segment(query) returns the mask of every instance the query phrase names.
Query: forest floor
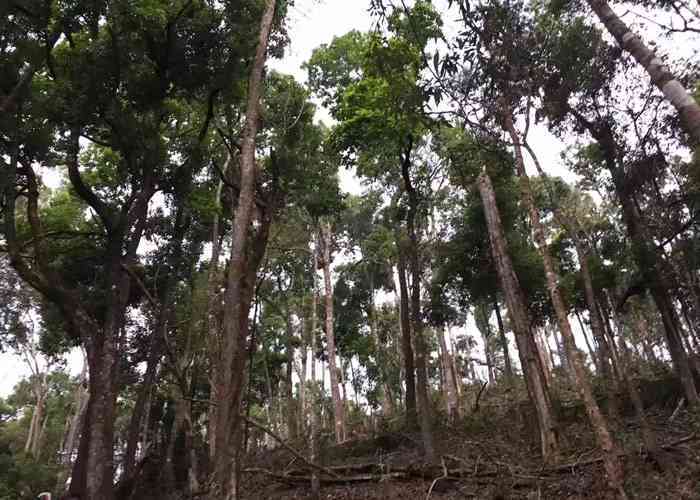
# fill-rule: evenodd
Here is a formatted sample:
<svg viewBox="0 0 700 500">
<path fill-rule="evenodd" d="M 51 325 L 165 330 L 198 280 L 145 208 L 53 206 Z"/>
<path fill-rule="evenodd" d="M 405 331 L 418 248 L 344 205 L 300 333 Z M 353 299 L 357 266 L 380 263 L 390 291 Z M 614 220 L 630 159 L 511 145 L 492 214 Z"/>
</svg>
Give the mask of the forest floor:
<svg viewBox="0 0 700 500">
<path fill-rule="evenodd" d="M 437 464 L 425 464 L 422 458 L 419 433 L 385 431 L 324 447 L 320 465 L 327 470 L 319 474 L 322 479 L 321 498 L 326 499 L 552 499 L 599 499 L 616 498 L 607 490 L 601 460 L 582 408 L 576 402 L 559 404 L 562 456 L 557 467 L 547 467 L 541 461 L 535 425 L 525 403 L 507 403 L 507 396 L 494 392 L 483 397 L 478 408 L 451 426 L 443 422 L 436 426 L 436 447 L 441 458 Z M 644 452 L 639 425 L 622 398 L 618 403 L 621 416 L 613 420 L 614 431 L 624 449 L 623 458 L 626 474 L 626 490 L 631 499 L 700 499 L 700 418 L 684 409 L 675 412 L 679 398 L 676 387 L 669 387 L 666 382 L 654 381 L 642 387 L 648 407 L 647 416 L 671 462 L 669 470 L 660 471 Z M 312 475 L 309 466 L 282 447 L 262 451 L 248 460 L 243 498 L 286 500 L 311 498 L 308 478 Z M 298 451 L 308 447 L 308 440 L 291 443 Z"/>
</svg>

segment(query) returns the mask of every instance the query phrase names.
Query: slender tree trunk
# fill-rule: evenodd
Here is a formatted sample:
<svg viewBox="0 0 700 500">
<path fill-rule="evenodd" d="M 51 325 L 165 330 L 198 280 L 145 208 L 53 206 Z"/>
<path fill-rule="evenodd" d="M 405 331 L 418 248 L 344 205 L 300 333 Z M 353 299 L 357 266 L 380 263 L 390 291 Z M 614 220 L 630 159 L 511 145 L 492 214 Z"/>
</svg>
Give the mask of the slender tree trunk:
<svg viewBox="0 0 700 500">
<path fill-rule="evenodd" d="M 406 424 L 409 429 L 417 428 L 417 410 L 415 380 L 414 355 L 412 346 L 408 291 L 405 252 L 400 238 L 397 238 L 398 256 L 398 264 L 397 264 L 399 287 L 400 303 L 400 320 L 402 339 L 401 344 L 404 364 L 405 394 Z"/>
<path fill-rule="evenodd" d="M 336 359 L 336 349 L 333 325 L 334 318 L 333 313 L 333 291 L 332 287 L 330 266 L 331 262 L 331 246 L 332 244 L 330 223 L 321 223 L 321 233 L 323 240 L 323 269 L 325 289 L 325 304 L 326 314 L 325 323 L 329 365 L 331 388 L 331 392 L 334 408 L 334 425 L 336 442 L 340 443 L 345 440 L 345 425 L 344 408 L 339 389 L 338 371 Z"/>
<path fill-rule="evenodd" d="M 450 362 L 450 369 L 452 374 L 452 378 L 454 382 L 457 397 L 458 407 L 459 409 L 459 401 L 461 397 L 463 392 L 462 385 L 462 377 L 457 367 L 457 363 L 455 358 L 456 354 L 456 347 L 451 333 L 451 329 L 448 325 L 447 330 L 447 343 L 451 350 L 449 358 Z"/>
<path fill-rule="evenodd" d="M 217 301 L 219 286 L 219 262 L 221 250 L 221 234 L 220 223 L 221 197 L 224 179 L 220 178 L 215 193 L 215 211 L 212 226 L 211 238 L 212 250 L 211 257 L 207 271 L 207 284 L 206 327 L 205 333 L 207 338 L 208 350 L 210 354 L 210 373 L 208 374 L 210 391 L 210 401 L 218 401 L 216 368 L 221 364 L 216 358 L 221 349 L 220 341 L 220 326 L 217 320 Z M 207 430 L 209 459 L 213 461 L 216 454 L 216 405 L 209 405 L 208 409 Z M 223 169 L 224 176 L 228 173 L 232 159 L 229 154 Z"/>
<path fill-rule="evenodd" d="M 601 374 L 601 369 L 596 350 L 591 343 L 588 333 L 580 314 L 578 310 L 574 309 L 574 314 L 576 318 L 580 328 L 589 355 L 592 363 L 595 369 L 596 373 Z"/>
<path fill-rule="evenodd" d="M 487 371 L 488 383 L 493 384 L 495 380 L 494 373 L 494 369 L 490 344 L 490 336 L 488 330 L 485 328 L 480 330 L 481 335 L 484 346 L 484 352 Z"/>
<path fill-rule="evenodd" d="M 67 422 L 67 429 L 63 443 L 61 452 L 63 468 L 59 474 L 58 480 L 57 491 L 65 491 L 66 487 L 65 481 L 69 474 L 73 462 L 73 458 L 78 438 L 82 431 L 89 395 L 87 392 L 87 360 L 84 358 L 82 371 L 75 390 L 73 406 L 74 406 L 73 413 L 69 418 Z"/>
<path fill-rule="evenodd" d="M 533 336 L 536 350 L 543 372 L 546 382 L 550 387 L 552 383 L 552 371 L 554 367 L 553 359 L 551 354 L 548 350 L 547 337 L 547 328 L 542 328 L 544 330 L 534 329 L 532 335 Z"/>
<path fill-rule="evenodd" d="M 644 410 L 644 406 L 635 379 L 635 367 L 632 358 L 632 354 L 623 339 L 619 344 L 619 357 L 613 352 L 617 364 L 620 368 L 620 373 L 627 389 L 633 407 L 642 432 L 642 438 L 649 454 L 652 458 L 662 470 L 669 470 L 673 467 L 666 453 L 659 445 L 656 433 L 651 426 Z M 622 339 L 622 321 L 613 307 L 612 309 L 615 326 Z M 610 295 L 606 294 L 610 303 Z"/>
<path fill-rule="evenodd" d="M 622 214 L 632 246 L 635 259 L 658 310 L 661 315 L 668 348 L 672 358 L 674 367 L 682 383 L 687 400 L 690 405 L 700 405 L 700 399 L 687 355 L 683 347 L 676 313 L 671 300 L 671 287 L 664 273 L 664 263 L 653 245 L 653 239 L 649 237 L 641 216 L 626 186 L 623 169 L 618 167 L 619 156 L 617 143 L 609 124 L 596 124 L 589 121 L 577 112 L 570 110 L 581 125 L 589 131 L 601 148 L 606 165 L 611 174 L 616 193 L 622 207 Z"/>
<path fill-rule="evenodd" d="M 310 406 L 311 415 L 310 416 L 311 429 L 310 438 L 310 453 L 311 461 L 317 464 L 318 456 L 318 440 L 320 428 L 319 413 L 318 406 L 320 402 L 316 372 L 316 356 L 317 346 L 318 316 L 317 312 L 318 306 L 318 296 L 316 272 L 318 265 L 318 239 L 314 243 L 312 259 L 312 297 L 311 320 L 311 373 L 312 395 L 313 400 Z M 317 471 L 314 469 L 312 473 L 311 486 L 311 496 L 312 500 L 319 500 L 320 496 L 320 479 Z"/>
<path fill-rule="evenodd" d="M 626 498 L 624 487 L 624 473 L 618 455 L 618 448 L 609 431 L 607 422 L 594 398 L 591 385 L 580 356 L 568 318 L 568 311 L 559 288 L 559 278 L 556 273 L 554 263 L 548 249 L 544 229 L 539 217 L 539 213 L 535 204 L 528 176 L 525 169 L 519 137 L 515 129 L 510 110 L 504 110 L 504 127 L 509 134 L 515 150 L 516 166 L 520 180 L 521 194 L 529 213 L 532 226 L 534 240 L 543 259 L 548 290 L 555 311 L 560 332 L 565 345 L 567 361 L 570 365 L 577 389 L 584 404 L 599 445 L 604 455 L 604 463 L 611 489 L 619 494 L 621 498 Z"/>
<path fill-rule="evenodd" d="M 304 335 L 301 351 L 301 371 L 299 375 L 300 380 L 298 393 L 300 402 L 299 407 L 299 423 L 298 434 L 304 436 L 308 425 L 307 416 L 307 380 L 309 341 L 309 332 L 306 331 L 306 324 L 305 317 L 302 315 L 301 331 Z"/>
<path fill-rule="evenodd" d="M 502 347 L 504 359 L 504 368 L 506 377 L 508 380 L 512 380 L 514 376 L 511 359 L 508 348 L 508 341 L 502 318 L 498 301 L 494 296 L 494 311 L 496 316 L 499 332 L 500 342 Z"/>
<path fill-rule="evenodd" d="M 221 363 L 216 369 L 218 386 L 216 390 L 216 435 L 211 437 L 216 440 L 212 482 L 209 497 L 213 500 L 232 500 L 236 497 L 234 461 L 236 454 L 234 438 L 241 424 L 238 416 L 240 409 L 241 391 L 245 370 L 244 350 L 246 327 L 250 303 L 244 300 L 244 284 L 249 227 L 252 215 L 255 192 L 256 162 L 256 137 L 259 125 L 263 72 L 277 0 L 266 0 L 264 12 L 261 21 L 257 48 L 249 76 L 245 123 L 241 138 L 240 169 L 240 186 L 238 200 L 233 214 L 234 220 L 232 230 L 233 236 L 225 298 L 223 344 Z"/>
<path fill-rule="evenodd" d="M 655 53 L 645 45 L 641 38 L 632 32 L 629 28 L 615 13 L 606 0 L 588 0 L 588 3 L 609 32 L 623 49 L 629 53 L 647 72 L 654 84 L 677 111 L 685 130 L 694 144 L 700 144 L 700 107 L 697 102 L 676 78 L 660 58 L 656 57 Z"/>
<path fill-rule="evenodd" d="M 568 229 L 575 246 L 580 267 L 580 272 L 584 287 L 584 294 L 589 311 L 591 327 L 598 349 L 599 358 L 594 355 L 594 351 L 589 348 L 595 366 L 604 378 L 614 383 L 617 379 L 610 370 L 612 360 L 610 351 L 611 349 L 606 339 L 601 317 L 596 306 L 595 294 L 589 265 L 590 253 L 589 248 L 585 241 L 585 236 L 574 218 L 568 216 L 559 209 L 555 208 L 553 214 L 561 226 Z M 523 145 L 531 156 L 539 175 L 543 178 L 547 178 L 537 156 L 527 143 L 523 140 Z M 576 311 L 586 342 L 588 343 L 583 323 Z"/>
<path fill-rule="evenodd" d="M 441 329 L 437 332 L 444 370 L 445 386 L 445 397 L 448 419 L 453 423 L 459 418 L 458 397 L 458 391 L 453 370 L 453 362 L 452 357 L 447 347 L 444 330 Z"/>
<path fill-rule="evenodd" d="M 419 407 L 419 420 L 424 451 L 427 461 L 432 462 L 436 459 L 432 426 L 432 420 L 427 367 L 427 347 L 422 316 L 420 284 L 422 277 L 418 232 L 416 226 L 419 204 L 419 195 L 411 180 L 410 175 L 411 154 L 413 145 L 410 140 L 402 159 L 402 175 L 405 189 L 409 198 L 409 208 L 407 216 L 407 227 L 410 244 L 408 249 L 409 257 L 409 265 L 412 277 L 411 292 L 411 325 L 413 329 L 415 348 L 416 387 L 417 399 Z"/>
<path fill-rule="evenodd" d="M 557 461 L 559 453 L 559 446 L 557 434 L 557 424 L 553 411 L 548 387 L 530 329 L 530 324 L 524 295 L 508 252 L 502 224 L 492 183 L 485 171 L 478 177 L 478 186 L 484 208 L 493 258 L 510 316 L 512 328 L 514 332 L 525 380 L 530 398 L 536 410 L 540 435 L 542 456 L 545 463 L 553 463 Z"/>
<path fill-rule="evenodd" d="M 580 266 L 580 272 L 584 286 L 584 294 L 589 313 L 592 331 L 597 343 L 599 356 L 597 366 L 603 379 L 609 382 L 606 386 L 609 403 L 609 412 L 614 415 L 619 413 L 619 408 L 617 402 L 617 395 L 619 391 L 619 379 L 614 368 L 615 364 L 612 358 L 612 351 L 606 339 L 602 319 L 596 306 L 596 297 L 589 265 L 589 252 L 580 235 L 575 235 L 574 240 Z M 581 321 L 581 326 L 585 336 L 584 326 Z"/>
<path fill-rule="evenodd" d="M 379 368 L 381 379 L 381 398 L 380 396 L 381 403 L 382 415 L 387 417 L 393 414 L 393 406 L 388 373 L 385 362 L 387 355 L 386 350 L 383 346 L 379 336 L 379 332 L 377 324 L 377 314 L 375 302 L 375 294 L 373 277 L 369 276 L 370 284 L 370 304 L 368 312 L 369 319 L 370 335 L 374 342 L 375 346 L 375 355 L 376 359 L 379 364 Z"/>
<path fill-rule="evenodd" d="M 566 350 L 564 346 L 563 340 L 556 327 L 550 326 L 553 338 L 557 349 L 557 353 L 559 360 L 561 369 L 567 374 L 571 374 L 571 368 L 569 365 L 569 361 Z M 545 326 L 545 331 L 547 330 L 548 326 Z"/>
<path fill-rule="evenodd" d="M 286 354 L 286 362 L 285 385 L 287 404 L 287 434 L 289 439 L 294 440 L 297 436 L 296 432 L 298 423 L 296 419 L 297 413 L 295 406 L 293 377 L 294 355 L 294 335 L 292 323 L 291 312 L 289 305 L 287 305 L 286 316 L 286 344 L 285 348 Z"/>
</svg>

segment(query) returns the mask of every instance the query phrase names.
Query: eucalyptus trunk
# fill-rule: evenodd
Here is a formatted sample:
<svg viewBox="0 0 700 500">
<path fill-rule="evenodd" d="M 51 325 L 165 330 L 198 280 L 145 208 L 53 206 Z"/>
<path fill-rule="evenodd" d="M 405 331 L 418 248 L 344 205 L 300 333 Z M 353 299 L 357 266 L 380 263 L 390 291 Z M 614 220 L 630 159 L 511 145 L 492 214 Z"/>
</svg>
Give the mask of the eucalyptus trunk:
<svg viewBox="0 0 700 500">
<path fill-rule="evenodd" d="M 320 401 L 317 381 L 316 368 L 317 335 L 318 329 L 318 295 L 316 271 L 318 267 L 318 244 L 317 240 L 314 244 L 312 259 L 312 296 L 311 319 L 311 371 L 312 403 L 309 407 L 311 413 L 310 418 L 310 456 L 312 462 L 317 463 L 319 453 L 318 442 L 320 427 L 319 409 L 317 407 Z M 319 500 L 320 496 L 320 479 L 317 471 L 314 468 L 311 478 L 311 496 L 312 500 Z"/>
<path fill-rule="evenodd" d="M 508 309 L 510 320 L 515 337 L 522 368 L 529 396 L 536 410 L 543 461 L 550 464 L 557 462 L 559 455 L 559 445 L 557 433 L 557 422 L 554 413 L 549 389 L 531 330 L 527 306 L 524 295 L 509 254 L 500 215 L 496 201 L 495 193 L 489 176 L 484 172 L 479 177 L 477 182 L 483 205 L 487 224 L 492 255 Z"/>
<path fill-rule="evenodd" d="M 341 444 L 345 439 L 345 424 L 344 405 L 341 397 L 339 385 L 339 374 L 336 356 L 337 356 L 334 331 L 333 290 L 332 286 L 330 265 L 331 263 L 331 246 L 332 244 L 330 223 L 321 223 L 321 234 L 323 241 L 323 268 L 325 291 L 325 323 L 331 387 L 331 393 L 334 409 L 334 413 L 333 417 L 336 442 Z"/>
<path fill-rule="evenodd" d="M 399 285 L 401 340 L 404 372 L 405 394 L 406 424 L 408 428 L 413 429 L 417 427 L 417 410 L 415 376 L 414 355 L 412 343 L 412 332 L 410 318 L 407 276 L 407 267 L 404 246 L 401 237 L 397 236 L 398 257 L 397 270 Z"/>
<path fill-rule="evenodd" d="M 497 299 L 494 299 L 494 311 L 496 316 L 500 342 L 503 351 L 504 363 L 504 369 L 507 380 L 512 380 L 514 375 L 512 364 L 508 347 L 508 341 L 502 318 L 499 304 Z"/>
<path fill-rule="evenodd" d="M 444 329 L 440 329 L 437 333 L 442 361 L 445 382 L 444 385 L 444 394 L 448 418 L 450 422 L 455 422 L 459 417 L 458 394 L 458 390 L 453 369 L 453 363 L 452 356 L 448 349 Z"/>
<path fill-rule="evenodd" d="M 410 176 L 411 154 L 413 145 L 411 140 L 403 156 L 401 165 L 404 187 L 409 199 L 409 208 L 406 220 L 408 235 L 410 244 L 408 245 L 409 265 L 412 279 L 411 288 L 411 323 L 415 348 L 416 391 L 419 408 L 419 420 L 423 447 L 425 455 L 427 461 L 432 462 L 436 460 L 433 432 L 427 365 L 428 350 L 422 315 L 420 284 L 422 280 L 422 269 L 420 263 L 420 253 L 417 223 L 419 204 L 419 197 L 418 192 Z"/>
<path fill-rule="evenodd" d="M 607 169 L 610 171 L 614 187 L 622 209 L 622 215 L 632 247 L 634 257 L 650 293 L 661 316 L 667 345 L 676 371 L 681 381 L 689 405 L 700 405 L 700 398 L 692 372 L 688 355 L 683 345 L 681 329 L 675 308 L 671 299 L 673 287 L 667 275 L 667 265 L 659 254 L 644 222 L 633 195 L 626 186 L 624 169 L 619 164 L 621 157 L 616 139 L 608 122 L 593 123 L 571 108 L 570 111 L 582 126 L 589 131 L 600 147 Z"/>
<path fill-rule="evenodd" d="M 647 72 L 652 82 L 663 94 L 666 99 L 677 111 L 683 126 L 694 144 L 700 144 L 700 107 L 697 102 L 659 57 L 634 33 L 630 29 L 611 8 L 606 0 L 588 0 L 588 3 L 609 32 L 623 49 L 629 53 Z"/>
<path fill-rule="evenodd" d="M 233 500 L 237 495 L 234 461 L 237 454 L 235 437 L 239 434 L 240 422 L 239 416 L 245 365 L 243 353 L 247 334 L 247 325 L 250 302 L 244 299 L 244 289 L 248 244 L 248 231 L 252 219 L 255 194 L 256 164 L 256 137 L 260 123 L 260 104 L 263 82 L 263 73 L 277 0 L 266 0 L 264 12 L 260 24 L 260 31 L 255 55 L 249 75 L 245 122 L 241 138 L 239 194 L 233 212 L 232 243 L 225 299 L 223 334 L 220 365 L 216 367 L 217 386 L 216 391 L 216 430 L 211 439 L 216 439 L 212 481 L 209 498 L 219 500 Z"/>
<path fill-rule="evenodd" d="M 541 222 L 522 155 L 521 141 L 513 123 L 512 116 L 509 110 L 504 110 L 504 127 L 509 135 L 514 146 L 516 165 L 519 178 L 522 198 L 529 213 L 534 241 L 543 260 L 548 291 L 555 311 L 560 333 L 563 339 L 567 361 L 574 377 L 574 381 L 603 454 L 605 468 L 611 489 L 623 498 L 627 498 L 624 489 L 624 473 L 618 454 L 618 448 L 608 428 L 608 424 L 595 399 L 590 381 L 581 358 L 581 354 L 576 347 L 574 335 L 568 317 L 568 310 L 559 287 L 560 279 L 556 272 L 554 263 L 547 244 L 544 227 Z"/>
</svg>

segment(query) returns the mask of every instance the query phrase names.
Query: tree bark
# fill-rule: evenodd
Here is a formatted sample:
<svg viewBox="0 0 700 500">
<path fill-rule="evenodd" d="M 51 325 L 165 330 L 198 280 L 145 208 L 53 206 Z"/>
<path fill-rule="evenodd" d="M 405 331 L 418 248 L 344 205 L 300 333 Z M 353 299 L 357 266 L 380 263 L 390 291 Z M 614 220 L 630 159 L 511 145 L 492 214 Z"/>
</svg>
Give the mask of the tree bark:
<svg viewBox="0 0 700 500">
<path fill-rule="evenodd" d="M 294 397 L 293 370 L 295 354 L 294 356 L 294 334 L 292 322 L 291 311 L 289 304 L 287 304 L 286 311 L 286 340 L 285 353 L 286 357 L 285 378 L 285 387 L 287 403 L 287 435 L 290 440 L 296 439 L 297 433 L 297 419 L 296 403 Z"/>
<path fill-rule="evenodd" d="M 413 429 L 418 426 L 417 411 L 414 358 L 410 318 L 405 251 L 403 243 L 399 235 L 397 236 L 398 258 L 397 269 L 399 285 L 400 309 L 400 321 L 402 338 L 401 342 L 404 365 L 405 393 L 406 425 L 409 429 Z"/>
<path fill-rule="evenodd" d="M 604 456 L 604 462 L 610 488 L 623 498 L 627 498 L 624 488 L 624 473 L 618 454 L 618 448 L 609 431 L 607 422 L 594 397 L 591 384 L 582 362 L 580 353 L 575 344 L 575 340 L 568 317 L 568 311 L 558 284 L 560 280 L 556 273 L 554 263 L 547 245 L 544 228 L 541 222 L 523 160 L 521 142 L 513 122 L 510 110 L 503 110 L 504 126 L 510 137 L 514 147 L 517 171 L 520 179 L 521 195 L 530 216 L 534 240 L 543 259 L 547 286 L 555 312 L 560 332 L 564 342 L 567 360 L 570 366 L 579 395 L 585 406 L 588 417 Z"/>
<path fill-rule="evenodd" d="M 73 461 L 73 456 L 76 446 L 78 438 L 82 432 L 86 409 L 89 396 L 87 392 L 87 360 L 83 359 L 83 368 L 75 390 L 73 405 L 73 413 L 66 422 L 66 431 L 62 446 L 61 453 L 63 468 L 59 473 L 57 488 L 58 491 L 65 491 L 66 486 L 65 482 L 69 474 Z"/>
<path fill-rule="evenodd" d="M 407 216 L 407 229 L 410 243 L 408 247 L 409 263 L 412 277 L 411 290 L 411 324 L 413 332 L 415 348 L 416 389 L 422 440 L 426 461 L 433 462 L 436 458 L 433 434 L 431 408 L 429 393 L 429 384 L 427 370 L 427 343 L 425 337 L 421 306 L 420 285 L 422 278 L 418 232 L 416 226 L 416 222 L 420 201 L 418 192 L 413 183 L 410 176 L 411 155 L 413 147 L 411 139 L 403 155 L 401 167 L 404 187 L 409 199 L 409 208 Z"/>
<path fill-rule="evenodd" d="M 585 326 L 580 314 L 578 310 L 574 310 L 574 314 L 576 318 L 580 328 L 589 355 L 592 363 L 595 369 L 596 373 L 601 374 L 601 369 L 598 358 L 596 349 L 595 349 L 593 344 L 591 344 L 588 333 Z"/>
<path fill-rule="evenodd" d="M 506 241 L 493 187 L 489 176 L 484 172 L 479 177 L 477 182 L 484 208 L 492 254 L 506 302 L 519 353 L 522 368 L 529 395 L 536 411 L 540 436 L 542 457 L 545 463 L 554 463 L 558 460 L 559 450 L 556 419 L 554 415 L 549 390 L 531 331 L 525 298 L 508 252 Z"/>
<path fill-rule="evenodd" d="M 499 332 L 500 342 L 502 347 L 504 359 L 504 368 L 506 377 L 508 380 L 512 380 L 514 375 L 512 364 L 508 348 L 508 341 L 502 318 L 500 309 L 497 298 L 494 297 L 494 311 L 496 316 Z"/>
<path fill-rule="evenodd" d="M 440 329 L 437 333 L 441 353 L 445 382 L 445 397 L 447 413 L 449 421 L 453 423 L 459 418 L 458 391 L 453 370 L 453 362 L 451 354 L 448 349 L 445 337 L 445 333 L 444 329 Z"/>
<path fill-rule="evenodd" d="M 234 437 L 240 426 L 239 414 L 242 388 L 245 369 L 244 351 L 250 302 L 244 300 L 244 280 L 249 227 L 252 217 L 255 189 L 256 167 L 256 140 L 260 119 L 260 104 L 263 82 L 263 73 L 277 0 L 266 0 L 261 22 L 257 48 L 249 76 L 245 123 L 241 138 L 240 169 L 240 187 L 238 199 L 233 213 L 234 221 L 232 229 L 233 236 L 225 298 L 223 343 L 220 365 L 216 367 L 217 384 L 216 395 L 216 433 L 212 438 L 216 440 L 212 482 L 209 497 L 213 500 L 232 500 L 236 497 L 235 484 L 234 458 L 236 454 Z"/>
<path fill-rule="evenodd" d="M 316 359 L 317 343 L 318 321 L 318 295 L 316 271 L 318 267 L 318 239 L 315 240 L 313 249 L 312 262 L 312 297 L 311 320 L 311 372 L 312 394 L 313 401 L 309 407 L 311 412 L 310 419 L 311 428 L 310 439 L 310 457 L 312 462 L 316 463 L 318 460 L 318 442 L 320 427 L 319 410 L 317 406 L 319 402 L 319 395 L 316 372 Z M 320 479 L 317 471 L 312 471 L 311 486 L 311 496 L 312 500 L 319 500 L 320 496 Z"/>
<path fill-rule="evenodd" d="M 634 366 L 631 354 L 624 340 L 619 343 L 621 356 L 617 356 L 615 349 L 611 351 L 613 355 L 615 362 L 620 368 L 620 374 L 634 408 L 636 416 L 642 431 L 642 438 L 649 454 L 652 458 L 662 470 L 668 470 L 672 467 L 667 455 L 659 445 L 656 433 L 652 428 L 646 416 L 642 400 L 640 396 L 638 387 L 635 381 Z M 613 310 L 614 320 L 618 332 L 622 333 L 622 324 L 620 318 Z"/>
<path fill-rule="evenodd" d="M 344 407 L 339 388 L 338 371 L 336 356 L 336 351 L 335 338 L 333 326 L 334 317 L 333 306 L 333 292 L 330 267 L 331 261 L 331 246 L 332 244 L 330 223 L 326 222 L 321 224 L 321 233 L 323 240 L 323 268 L 325 291 L 325 323 L 331 387 L 331 392 L 334 408 L 334 424 L 336 443 L 342 443 L 346 438 Z"/>
<path fill-rule="evenodd" d="M 625 186 L 624 169 L 617 166 L 621 159 L 617 143 L 609 123 L 594 123 L 589 121 L 579 113 L 570 108 L 569 110 L 577 120 L 593 137 L 601 148 L 606 166 L 611 174 L 616 193 L 622 208 L 622 214 L 632 246 L 635 260 L 662 318 L 667 345 L 676 371 L 682 383 L 687 400 L 690 405 L 700 405 L 700 400 L 688 357 L 683 345 L 677 315 L 671 299 L 672 286 L 665 274 L 665 264 L 654 247 L 653 239 L 649 236 L 636 204 Z"/>
<path fill-rule="evenodd" d="M 210 355 L 210 373 L 208 374 L 210 391 L 209 397 L 211 401 L 218 401 L 217 388 L 217 378 L 216 369 L 220 364 L 211 353 L 219 353 L 221 349 L 219 332 L 220 326 L 217 320 L 217 302 L 219 283 L 219 262 L 221 250 L 221 226 L 220 222 L 221 198 L 223 187 L 223 179 L 219 177 L 215 194 L 215 211 L 212 226 L 211 237 L 212 251 L 207 273 L 207 302 L 205 314 L 207 345 Z M 209 405 L 208 410 L 207 430 L 209 459 L 213 461 L 216 454 L 216 405 Z M 229 154 L 223 169 L 223 174 L 227 175 L 232 159 Z"/>
<path fill-rule="evenodd" d="M 609 32 L 623 49 L 629 53 L 646 71 L 650 77 L 653 84 L 662 92 L 666 99 L 677 111 L 681 119 L 682 125 L 694 144 L 700 144 L 700 107 L 697 102 L 675 77 L 667 66 L 644 43 L 615 13 L 606 0 L 588 0 L 588 3 Z"/>
</svg>

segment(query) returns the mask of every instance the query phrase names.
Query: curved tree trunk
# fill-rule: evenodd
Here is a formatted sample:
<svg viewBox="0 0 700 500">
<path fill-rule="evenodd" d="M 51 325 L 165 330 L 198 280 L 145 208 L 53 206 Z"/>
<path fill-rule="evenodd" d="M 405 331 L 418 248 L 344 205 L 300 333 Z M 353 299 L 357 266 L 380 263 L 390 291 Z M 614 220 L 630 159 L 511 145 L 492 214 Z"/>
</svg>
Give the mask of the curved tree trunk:
<svg viewBox="0 0 700 500">
<path fill-rule="evenodd" d="M 694 144 L 700 144 L 700 107 L 697 102 L 656 55 L 653 51 L 646 46 L 639 36 L 633 33 L 629 28 L 615 13 L 606 0 L 588 0 L 588 3 L 609 32 L 623 49 L 633 56 L 636 61 L 646 70 L 655 86 L 660 89 L 665 97 L 676 109 L 681 119 L 682 125 Z"/>
</svg>

